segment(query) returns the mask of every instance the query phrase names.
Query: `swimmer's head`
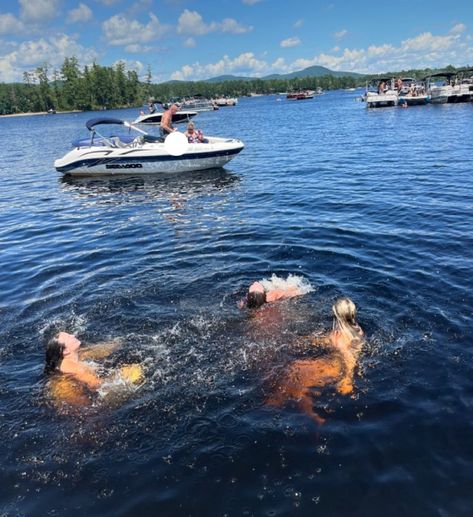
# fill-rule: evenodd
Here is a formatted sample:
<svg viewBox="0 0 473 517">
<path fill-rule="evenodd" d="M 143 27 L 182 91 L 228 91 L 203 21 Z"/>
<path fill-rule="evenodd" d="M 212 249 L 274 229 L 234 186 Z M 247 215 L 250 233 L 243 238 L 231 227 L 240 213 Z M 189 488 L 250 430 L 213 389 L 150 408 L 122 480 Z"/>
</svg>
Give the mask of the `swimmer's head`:
<svg viewBox="0 0 473 517">
<path fill-rule="evenodd" d="M 61 363 L 65 356 L 77 351 L 79 349 L 81 342 L 74 335 L 64 332 L 60 332 L 47 342 L 46 353 L 45 373 L 49 374 L 60 370 Z"/>
<path fill-rule="evenodd" d="M 266 301 L 266 296 L 265 292 L 256 291 L 252 291 L 247 294 L 247 307 L 250 308 L 257 308 L 264 304 Z"/>
<path fill-rule="evenodd" d="M 266 294 L 264 286 L 259 282 L 254 282 L 250 287 L 247 296 L 247 304 L 248 308 L 256 308 L 262 306 L 266 301 Z"/>
<path fill-rule="evenodd" d="M 334 315 L 339 322 L 343 321 L 348 323 L 351 325 L 356 325 L 356 307 L 354 303 L 351 299 L 347 298 L 339 298 L 335 303 L 332 308 Z"/>
<path fill-rule="evenodd" d="M 48 341 L 46 348 L 45 373 L 50 374 L 59 371 L 60 366 L 64 356 L 64 351 L 65 345 L 58 338 L 58 334 Z"/>
<path fill-rule="evenodd" d="M 363 332 L 356 321 L 356 315 L 357 313 L 355 304 L 350 298 L 341 298 L 333 305 L 332 309 L 336 319 L 335 321 L 340 331 L 351 338 L 352 343 L 361 343 L 363 337 Z"/>
</svg>

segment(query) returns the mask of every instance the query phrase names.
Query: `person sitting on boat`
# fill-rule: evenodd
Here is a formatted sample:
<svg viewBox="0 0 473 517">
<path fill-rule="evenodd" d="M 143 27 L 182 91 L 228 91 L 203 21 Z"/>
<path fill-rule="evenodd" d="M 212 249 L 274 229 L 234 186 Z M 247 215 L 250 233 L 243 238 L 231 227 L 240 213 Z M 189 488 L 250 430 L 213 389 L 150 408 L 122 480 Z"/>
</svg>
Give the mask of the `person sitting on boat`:
<svg viewBox="0 0 473 517">
<path fill-rule="evenodd" d="M 378 89 L 378 94 L 383 95 L 385 93 L 386 87 L 386 83 L 383 81 L 382 80 L 379 84 Z"/>
<path fill-rule="evenodd" d="M 188 123 L 186 133 L 185 131 L 185 135 L 187 138 L 189 143 L 200 143 L 204 142 L 204 138 L 201 130 L 197 130 L 195 129 L 195 125 L 192 121 Z"/>
<path fill-rule="evenodd" d="M 295 401 L 298 407 L 317 423 L 321 424 L 325 421 L 313 410 L 314 396 L 320 395 L 320 389 L 332 386 L 343 396 L 353 392 L 354 375 L 358 360 L 364 341 L 364 333 L 356 320 L 356 306 L 350 298 L 340 298 L 332 307 L 334 318 L 333 330 L 326 336 L 313 336 L 311 340 L 313 345 L 326 347 L 327 354 L 314 358 L 296 360 L 292 363 L 283 377 L 277 384 L 273 394 L 266 400 L 266 404 L 277 407 L 281 407 L 291 400 Z"/>
<path fill-rule="evenodd" d="M 401 78 L 397 78 L 395 82 L 395 86 L 398 92 L 399 93 L 400 93 L 403 87 L 403 83 Z"/>
<path fill-rule="evenodd" d="M 150 114 L 154 114 L 156 111 L 156 106 L 154 102 L 149 102 L 148 105 L 148 110 Z"/>
<path fill-rule="evenodd" d="M 176 104 L 172 104 L 169 109 L 164 112 L 161 119 L 160 126 L 160 135 L 164 138 L 169 134 L 178 130 L 172 126 L 172 117 L 176 114 L 180 107 Z"/>
<path fill-rule="evenodd" d="M 56 375 L 56 381 L 51 384 L 52 397 L 57 401 L 64 401 L 76 405 L 82 405 L 90 402 L 89 393 L 99 389 L 109 378 L 100 377 L 97 373 L 97 366 L 88 361 L 104 359 L 109 356 L 119 345 L 118 341 L 99 344 L 80 350 L 81 342 L 75 335 L 60 331 L 47 344 L 45 362 L 45 373 L 49 376 L 56 374 L 64 374 L 64 377 Z M 140 364 L 124 365 L 114 373 L 113 377 L 132 383 L 138 383 L 142 381 L 143 377 Z"/>
<path fill-rule="evenodd" d="M 246 297 L 246 305 L 249 308 L 257 308 L 261 306 L 265 303 L 271 303 L 280 300 L 287 299 L 305 294 L 297 285 L 287 285 L 283 287 L 270 287 L 266 289 L 261 282 L 257 281 L 250 286 Z M 245 302 L 240 302 L 240 307 L 244 307 Z"/>
</svg>

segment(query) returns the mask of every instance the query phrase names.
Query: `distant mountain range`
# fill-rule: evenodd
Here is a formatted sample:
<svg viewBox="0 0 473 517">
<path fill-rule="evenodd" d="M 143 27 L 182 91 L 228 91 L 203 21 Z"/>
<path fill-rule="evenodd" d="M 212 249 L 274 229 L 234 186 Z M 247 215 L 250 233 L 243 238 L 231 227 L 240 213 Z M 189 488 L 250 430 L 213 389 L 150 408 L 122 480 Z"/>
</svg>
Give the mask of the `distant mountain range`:
<svg viewBox="0 0 473 517">
<path fill-rule="evenodd" d="M 266 80 L 271 80 L 278 79 L 282 80 L 307 77 L 318 77 L 330 75 L 336 77 L 361 77 L 364 75 L 354 72 L 334 71 L 322 66 L 312 66 L 302 70 L 286 74 L 273 74 L 259 78 L 251 77 L 245 77 L 230 75 L 224 75 L 211 78 L 204 81 L 213 83 L 218 82 L 234 81 L 238 80 L 243 81 L 249 81 L 257 79 Z"/>
</svg>

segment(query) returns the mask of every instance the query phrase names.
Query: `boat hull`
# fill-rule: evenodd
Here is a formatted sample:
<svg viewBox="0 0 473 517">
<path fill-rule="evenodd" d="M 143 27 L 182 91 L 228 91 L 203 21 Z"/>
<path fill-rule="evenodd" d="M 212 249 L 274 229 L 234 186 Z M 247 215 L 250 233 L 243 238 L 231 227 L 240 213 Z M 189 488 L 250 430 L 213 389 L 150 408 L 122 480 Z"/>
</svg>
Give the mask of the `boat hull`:
<svg viewBox="0 0 473 517">
<path fill-rule="evenodd" d="M 106 147 L 100 148 L 81 148 L 72 150 L 62 158 L 55 161 L 55 167 L 57 171 L 70 176 L 100 176 L 109 175 L 138 174 L 142 175 L 178 173 L 203 170 L 222 167 L 237 155 L 244 147 L 243 143 L 238 140 L 229 140 L 218 144 L 190 144 L 186 152 L 180 156 L 173 156 L 166 152 L 163 144 L 151 144 L 135 149 L 131 148 L 111 149 Z"/>
</svg>

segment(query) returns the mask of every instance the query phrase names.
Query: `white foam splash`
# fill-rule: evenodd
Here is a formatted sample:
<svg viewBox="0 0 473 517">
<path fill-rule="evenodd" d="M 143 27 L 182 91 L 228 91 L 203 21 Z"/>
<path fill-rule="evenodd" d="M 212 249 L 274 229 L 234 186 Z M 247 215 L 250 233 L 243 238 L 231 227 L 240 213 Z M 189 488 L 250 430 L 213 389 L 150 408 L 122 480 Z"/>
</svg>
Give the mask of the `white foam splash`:
<svg viewBox="0 0 473 517">
<path fill-rule="evenodd" d="M 286 279 L 279 277 L 274 273 L 269 280 L 267 279 L 259 280 L 267 292 L 268 291 L 274 289 L 280 289 L 284 290 L 290 287 L 297 287 L 301 292 L 301 294 L 306 294 L 315 290 L 307 279 L 301 276 L 297 275 L 289 274 Z"/>
</svg>

